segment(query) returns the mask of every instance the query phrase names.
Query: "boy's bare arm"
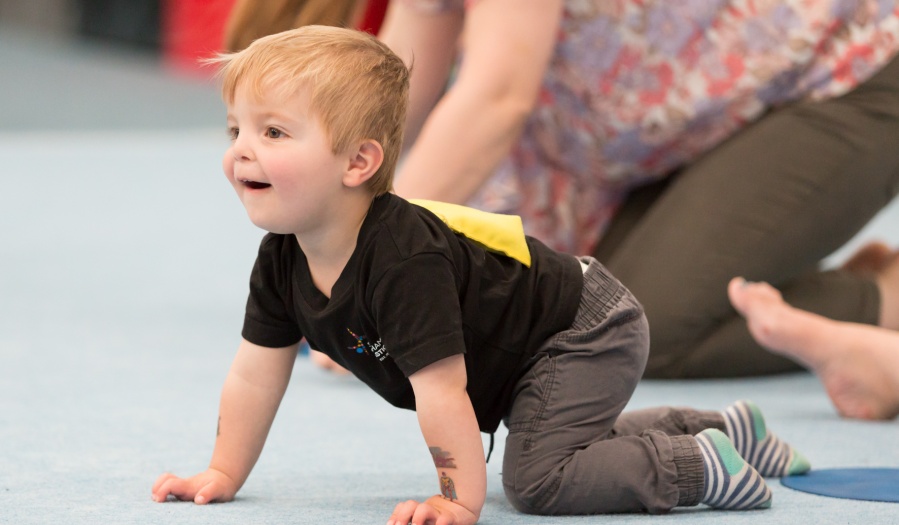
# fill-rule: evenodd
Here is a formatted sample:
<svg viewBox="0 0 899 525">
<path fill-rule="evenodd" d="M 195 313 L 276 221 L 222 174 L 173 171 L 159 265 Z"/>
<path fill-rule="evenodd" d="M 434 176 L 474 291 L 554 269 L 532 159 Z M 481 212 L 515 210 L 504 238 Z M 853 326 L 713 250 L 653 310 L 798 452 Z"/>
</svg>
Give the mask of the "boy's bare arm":
<svg viewBox="0 0 899 525">
<path fill-rule="evenodd" d="M 416 410 L 422 431 L 434 461 L 441 493 L 421 503 L 412 500 L 398 504 L 387 525 L 414 523 L 418 524 L 435 522 L 444 525 L 470 525 L 477 522 L 485 500 L 486 490 L 486 466 L 482 441 L 476 417 L 466 390 L 467 378 L 463 355 L 456 355 L 433 364 L 414 374 L 410 378 L 416 397 Z"/>
<path fill-rule="evenodd" d="M 151 489 L 154 501 L 163 502 L 170 494 L 182 500 L 192 500 L 200 504 L 216 501 L 230 501 L 246 480 L 261 452 L 266 438 L 289 381 L 296 355 L 296 346 L 281 348 L 267 348 L 242 340 L 222 391 L 216 441 L 212 459 L 206 471 L 189 478 L 180 478 L 171 474 L 162 474 Z"/>
</svg>

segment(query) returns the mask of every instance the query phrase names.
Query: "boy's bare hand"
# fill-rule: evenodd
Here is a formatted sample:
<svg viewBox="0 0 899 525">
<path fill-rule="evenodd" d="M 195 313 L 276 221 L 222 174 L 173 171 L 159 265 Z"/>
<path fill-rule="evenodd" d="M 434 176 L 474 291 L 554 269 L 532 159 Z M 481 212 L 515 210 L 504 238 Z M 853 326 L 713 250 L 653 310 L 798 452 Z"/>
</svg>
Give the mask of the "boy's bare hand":
<svg viewBox="0 0 899 525">
<path fill-rule="evenodd" d="M 421 503 L 411 500 L 398 504 L 386 525 L 407 525 L 411 523 L 417 525 L 474 525 L 479 518 L 466 508 L 439 495 L 430 498 L 426 501 Z"/>
<path fill-rule="evenodd" d="M 225 502 L 233 500 L 238 488 L 236 482 L 220 471 L 211 468 L 204 472 L 186 479 L 181 478 L 169 473 L 164 474 L 157 479 L 152 488 L 152 499 L 157 502 L 165 502 L 168 496 L 173 494 L 178 500 L 193 501 L 197 504 L 204 504 L 212 502 Z"/>
</svg>

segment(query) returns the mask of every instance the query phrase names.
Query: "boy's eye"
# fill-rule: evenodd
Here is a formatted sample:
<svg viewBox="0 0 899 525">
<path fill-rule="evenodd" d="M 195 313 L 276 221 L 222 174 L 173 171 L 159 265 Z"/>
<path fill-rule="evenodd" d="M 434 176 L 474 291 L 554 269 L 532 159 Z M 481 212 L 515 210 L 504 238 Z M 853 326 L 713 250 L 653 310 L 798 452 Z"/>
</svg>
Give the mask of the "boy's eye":
<svg viewBox="0 0 899 525">
<path fill-rule="evenodd" d="M 284 134 L 279 130 L 275 128 L 271 127 L 269 127 L 266 131 L 266 136 L 269 138 L 274 139 L 281 138 Z"/>
<path fill-rule="evenodd" d="M 227 131 L 228 135 L 231 140 L 235 140 L 238 137 L 239 133 L 239 128 L 235 127 L 229 127 Z"/>
</svg>

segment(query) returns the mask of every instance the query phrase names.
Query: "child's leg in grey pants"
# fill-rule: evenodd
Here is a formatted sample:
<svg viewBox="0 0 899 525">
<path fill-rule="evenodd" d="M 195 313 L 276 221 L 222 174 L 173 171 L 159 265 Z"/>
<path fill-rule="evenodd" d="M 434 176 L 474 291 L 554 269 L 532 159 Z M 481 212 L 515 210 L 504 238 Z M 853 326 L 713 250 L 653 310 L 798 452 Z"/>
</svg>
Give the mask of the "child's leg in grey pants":
<svg viewBox="0 0 899 525">
<path fill-rule="evenodd" d="M 509 428 L 503 463 L 503 483 L 509 501 L 522 512 L 541 514 L 587 514 L 646 510 L 659 513 L 680 505 L 698 504 L 704 484 L 702 461 L 696 440 L 691 436 L 707 428 L 725 428 L 721 413 L 669 408 L 644 410 L 621 415 L 643 373 L 649 349 L 648 323 L 636 299 L 595 260 L 589 260 L 581 304 L 571 329 L 553 336 L 544 344 L 530 368 L 517 385 L 507 424 Z"/>
</svg>

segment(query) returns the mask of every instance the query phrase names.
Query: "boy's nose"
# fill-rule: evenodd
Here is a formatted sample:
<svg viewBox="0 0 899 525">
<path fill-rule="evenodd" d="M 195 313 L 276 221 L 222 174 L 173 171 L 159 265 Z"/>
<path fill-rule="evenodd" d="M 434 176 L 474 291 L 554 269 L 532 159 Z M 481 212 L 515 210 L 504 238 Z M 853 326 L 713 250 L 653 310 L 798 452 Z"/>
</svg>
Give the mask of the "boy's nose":
<svg viewBox="0 0 899 525">
<path fill-rule="evenodd" d="M 247 139 L 243 139 L 239 136 L 233 141 L 231 149 L 234 160 L 252 160 L 252 150 L 247 143 Z"/>
</svg>

